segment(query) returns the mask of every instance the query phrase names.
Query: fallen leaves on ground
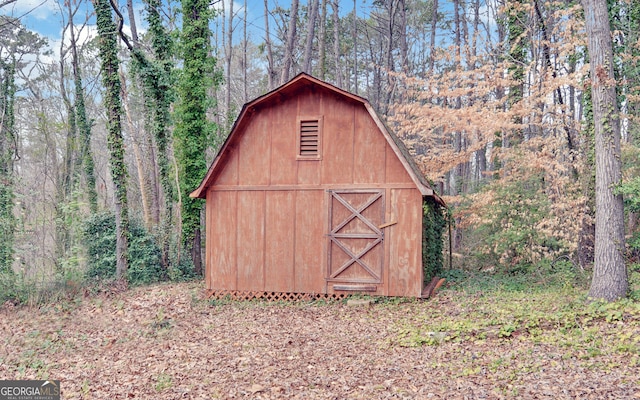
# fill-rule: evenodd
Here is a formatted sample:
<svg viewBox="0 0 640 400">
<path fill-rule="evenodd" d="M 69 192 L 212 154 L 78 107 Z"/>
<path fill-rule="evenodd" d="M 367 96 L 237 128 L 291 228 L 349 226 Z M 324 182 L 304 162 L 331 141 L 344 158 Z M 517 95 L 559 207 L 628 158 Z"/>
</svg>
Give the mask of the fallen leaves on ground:
<svg viewBox="0 0 640 400">
<path fill-rule="evenodd" d="M 32 308 L 1 309 L 0 314 L 0 379 L 60 379 L 64 399 L 426 399 L 569 398 L 573 399 L 640 398 L 639 328 L 638 314 L 592 321 L 584 318 L 571 328 L 548 319 L 535 323 L 514 318 L 512 325 L 484 323 L 467 319 L 481 315 L 483 303 L 454 291 L 444 291 L 430 301 L 381 301 L 370 306 L 348 306 L 344 302 L 318 303 L 211 302 L 200 299 L 201 283 L 182 283 L 140 287 L 108 297 L 102 296 Z M 511 317 L 487 315 L 499 322 Z"/>
</svg>

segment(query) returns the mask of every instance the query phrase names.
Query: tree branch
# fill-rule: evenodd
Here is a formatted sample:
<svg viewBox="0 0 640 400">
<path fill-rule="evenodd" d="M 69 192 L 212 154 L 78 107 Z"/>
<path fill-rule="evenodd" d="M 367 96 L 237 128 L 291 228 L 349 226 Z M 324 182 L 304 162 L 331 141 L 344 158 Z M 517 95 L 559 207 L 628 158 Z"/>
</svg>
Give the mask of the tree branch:
<svg viewBox="0 0 640 400">
<path fill-rule="evenodd" d="M 115 1 L 116 0 L 110 0 L 110 3 L 112 8 L 115 12 L 116 13 L 118 18 L 118 22 L 117 29 L 120 36 L 127 47 L 130 51 L 134 51 L 134 47 L 129 40 L 129 39 L 123 31 L 123 20 L 124 20 L 122 15 L 118 8 L 118 6 Z"/>
</svg>

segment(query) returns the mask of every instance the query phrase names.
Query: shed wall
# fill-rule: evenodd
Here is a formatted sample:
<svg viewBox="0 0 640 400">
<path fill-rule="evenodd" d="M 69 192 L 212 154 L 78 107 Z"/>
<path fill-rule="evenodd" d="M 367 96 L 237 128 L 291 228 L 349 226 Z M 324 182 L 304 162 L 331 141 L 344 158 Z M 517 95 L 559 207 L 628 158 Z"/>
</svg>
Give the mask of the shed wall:
<svg viewBox="0 0 640 400">
<path fill-rule="evenodd" d="M 421 196 L 404 167 L 363 105 L 348 101 L 327 90 L 316 90 L 313 86 L 287 100 L 259 108 L 239 129 L 224 155 L 222 167 L 207 190 L 207 267 L 206 284 L 209 289 L 224 290 L 324 293 L 333 291 L 325 281 L 327 265 L 328 189 L 372 188 L 385 189 L 385 220 L 398 223 L 385 229 L 383 279 L 375 294 L 398 296 L 419 296 L 422 288 L 421 243 Z M 322 158 L 318 160 L 296 160 L 297 117 L 323 116 Z"/>
</svg>

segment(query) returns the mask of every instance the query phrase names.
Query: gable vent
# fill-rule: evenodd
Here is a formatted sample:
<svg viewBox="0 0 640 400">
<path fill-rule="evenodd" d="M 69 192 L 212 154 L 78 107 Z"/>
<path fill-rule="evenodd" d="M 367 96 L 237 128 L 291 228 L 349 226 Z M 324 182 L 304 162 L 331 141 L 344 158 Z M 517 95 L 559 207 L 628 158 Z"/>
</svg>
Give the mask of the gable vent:
<svg viewBox="0 0 640 400">
<path fill-rule="evenodd" d="M 318 158 L 320 155 L 320 145 L 321 123 L 321 119 L 301 119 L 299 124 L 300 128 L 299 137 L 299 151 L 298 155 L 303 158 Z"/>
</svg>

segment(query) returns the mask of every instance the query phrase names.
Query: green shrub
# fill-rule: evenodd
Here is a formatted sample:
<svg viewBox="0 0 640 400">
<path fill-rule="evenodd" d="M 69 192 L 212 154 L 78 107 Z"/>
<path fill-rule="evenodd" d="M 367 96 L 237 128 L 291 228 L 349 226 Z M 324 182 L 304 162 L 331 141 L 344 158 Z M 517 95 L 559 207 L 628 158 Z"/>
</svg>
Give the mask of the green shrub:
<svg viewBox="0 0 640 400">
<path fill-rule="evenodd" d="M 115 279 L 116 265 L 116 250 L 115 217 L 110 213 L 97 213 L 84 222 L 83 239 L 87 251 L 87 262 L 88 266 L 86 274 L 89 279 Z M 129 253 L 129 268 L 127 272 L 127 280 L 133 284 L 146 284 L 166 279 L 166 274 L 161 265 L 161 253 L 154 239 L 145 229 L 138 219 L 132 219 L 130 228 Z"/>
<path fill-rule="evenodd" d="M 443 235 L 449 219 L 449 210 L 444 206 L 435 201 L 433 198 L 426 198 L 423 203 L 423 229 L 422 248 L 424 279 L 426 285 L 431 279 L 442 271 L 443 261 Z"/>
<path fill-rule="evenodd" d="M 466 253 L 472 256 L 472 264 L 478 269 L 484 268 L 513 274 L 534 272 L 541 262 L 552 262 L 560 257 L 570 256 L 575 253 L 580 226 L 579 206 L 567 207 L 562 202 L 574 201 L 579 204 L 579 199 L 564 198 L 554 201 L 546 191 L 550 190 L 541 176 L 533 174 L 524 180 L 487 186 L 481 196 L 480 207 L 475 197 L 470 196 L 458 210 L 460 214 L 472 215 L 476 216 L 473 223 L 467 223 L 464 244 Z M 575 194 L 571 191 L 567 196 Z"/>
</svg>

